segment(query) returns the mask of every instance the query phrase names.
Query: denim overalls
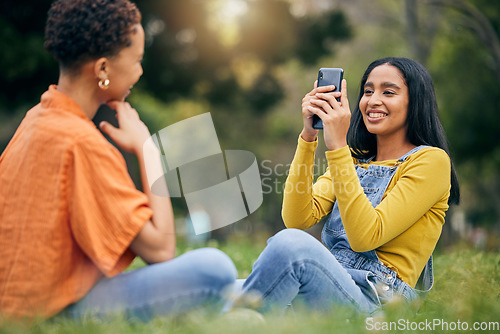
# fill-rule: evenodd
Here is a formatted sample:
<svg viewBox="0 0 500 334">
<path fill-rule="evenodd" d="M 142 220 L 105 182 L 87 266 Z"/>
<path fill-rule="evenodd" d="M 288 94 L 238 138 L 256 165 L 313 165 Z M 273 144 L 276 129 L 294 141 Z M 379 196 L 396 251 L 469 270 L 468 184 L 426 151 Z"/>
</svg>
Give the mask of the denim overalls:
<svg viewBox="0 0 500 334">
<path fill-rule="evenodd" d="M 432 260 L 431 256 L 420 276 L 415 289 L 411 288 L 408 284 L 398 278 L 396 272 L 383 265 L 376 254 L 375 250 L 359 253 L 352 250 L 348 241 L 340 215 L 337 203 L 335 203 L 332 211 L 325 223 L 322 233 L 322 242 L 331 252 L 350 275 L 363 292 L 367 296 L 378 306 L 388 301 L 395 295 L 401 295 L 408 301 L 412 301 L 419 297 L 423 297 L 431 288 L 433 284 Z M 395 172 L 400 164 L 406 160 L 409 155 L 429 146 L 421 146 L 413 149 L 400 158 L 395 165 L 391 167 L 371 165 L 366 169 L 355 165 L 358 177 L 366 195 L 374 208 L 379 204 Z M 366 164 L 374 158 L 358 161 Z"/>
</svg>

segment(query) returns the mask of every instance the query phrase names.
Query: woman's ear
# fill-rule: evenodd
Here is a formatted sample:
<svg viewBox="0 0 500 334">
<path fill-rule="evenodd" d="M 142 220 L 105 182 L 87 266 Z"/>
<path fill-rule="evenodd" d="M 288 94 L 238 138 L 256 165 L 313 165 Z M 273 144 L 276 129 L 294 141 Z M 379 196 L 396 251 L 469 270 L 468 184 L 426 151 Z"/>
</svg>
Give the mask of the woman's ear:
<svg viewBox="0 0 500 334">
<path fill-rule="evenodd" d="M 101 80 L 104 80 L 108 78 L 108 60 L 106 57 L 102 57 L 98 59 L 97 59 L 94 64 L 94 76 Z"/>
</svg>

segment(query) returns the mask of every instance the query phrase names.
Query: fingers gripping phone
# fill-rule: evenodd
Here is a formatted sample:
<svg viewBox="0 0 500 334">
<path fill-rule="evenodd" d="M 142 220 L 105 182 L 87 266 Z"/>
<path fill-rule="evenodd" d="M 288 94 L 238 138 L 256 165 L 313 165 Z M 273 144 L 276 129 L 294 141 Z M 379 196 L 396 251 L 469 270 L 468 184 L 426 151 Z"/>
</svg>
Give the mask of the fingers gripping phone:
<svg viewBox="0 0 500 334">
<path fill-rule="evenodd" d="M 334 85 L 335 89 L 331 92 L 341 91 L 341 84 L 343 77 L 343 72 L 344 72 L 342 68 L 320 68 L 318 75 L 318 87 L 323 86 Z M 323 129 L 323 124 L 321 119 L 317 115 L 313 115 L 313 121 L 312 119 L 313 125 L 312 123 L 314 129 Z M 340 97 L 336 99 L 340 102 Z"/>
</svg>

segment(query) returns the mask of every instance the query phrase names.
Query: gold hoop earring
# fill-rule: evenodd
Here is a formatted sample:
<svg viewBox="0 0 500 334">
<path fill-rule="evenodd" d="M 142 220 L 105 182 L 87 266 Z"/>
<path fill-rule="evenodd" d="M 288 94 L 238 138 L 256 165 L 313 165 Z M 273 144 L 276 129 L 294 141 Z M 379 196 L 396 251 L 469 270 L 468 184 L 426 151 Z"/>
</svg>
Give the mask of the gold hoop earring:
<svg viewBox="0 0 500 334">
<path fill-rule="evenodd" d="M 110 79 L 101 79 L 98 83 L 99 88 L 105 90 L 109 88 L 110 81 L 108 80 Z"/>
</svg>

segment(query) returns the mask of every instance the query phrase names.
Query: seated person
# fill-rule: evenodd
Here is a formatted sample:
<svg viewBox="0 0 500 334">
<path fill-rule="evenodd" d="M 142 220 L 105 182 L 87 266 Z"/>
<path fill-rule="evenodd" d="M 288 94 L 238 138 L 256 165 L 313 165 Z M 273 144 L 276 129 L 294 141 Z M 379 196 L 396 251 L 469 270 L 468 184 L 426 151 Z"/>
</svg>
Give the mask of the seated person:
<svg viewBox="0 0 500 334">
<path fill-rule="evenodd" d="M 144 34 L 139 9 L 128 0 L 57 0 L 48 12 L 45 46 L 61 65 L 58 85 L 52 85 L 41 97 L 41 101 L 28 112 L 0 158 L 0 296 L 0 317 L 18 318 L 50 317 L 59 313 L 76 318 L 88 313 L 103 316 L 119 312 L 146 320 L 156 315 L 175 315 L 196 307 L 222 301 L 222 290 L 235 281 L 236 271 L 231 259 L 216 249 L 198 249 L 175 258 L 176 240 L 172 207 L 169 198 L 157 196 L 151 192 L 146 177 L 146 168 L 161 169 L 159 152 L 153 143 L 144 144 L 151 135 L 136 111 L 124 100 L 143 73 L 141 63 L 144 51 Z M 118 150 L 108 142 L 91 121 L 102 103 L 116 110 L 119 128 L 103 121 L 99 126 L 120 148 L 134 153 L 139 161 L 144 187 L 144 193 L 137 190 L 128 174 L 125 162 Z M 150 264 L 138 270 L 122 273 L 137 255 Z"/>
</svg>

